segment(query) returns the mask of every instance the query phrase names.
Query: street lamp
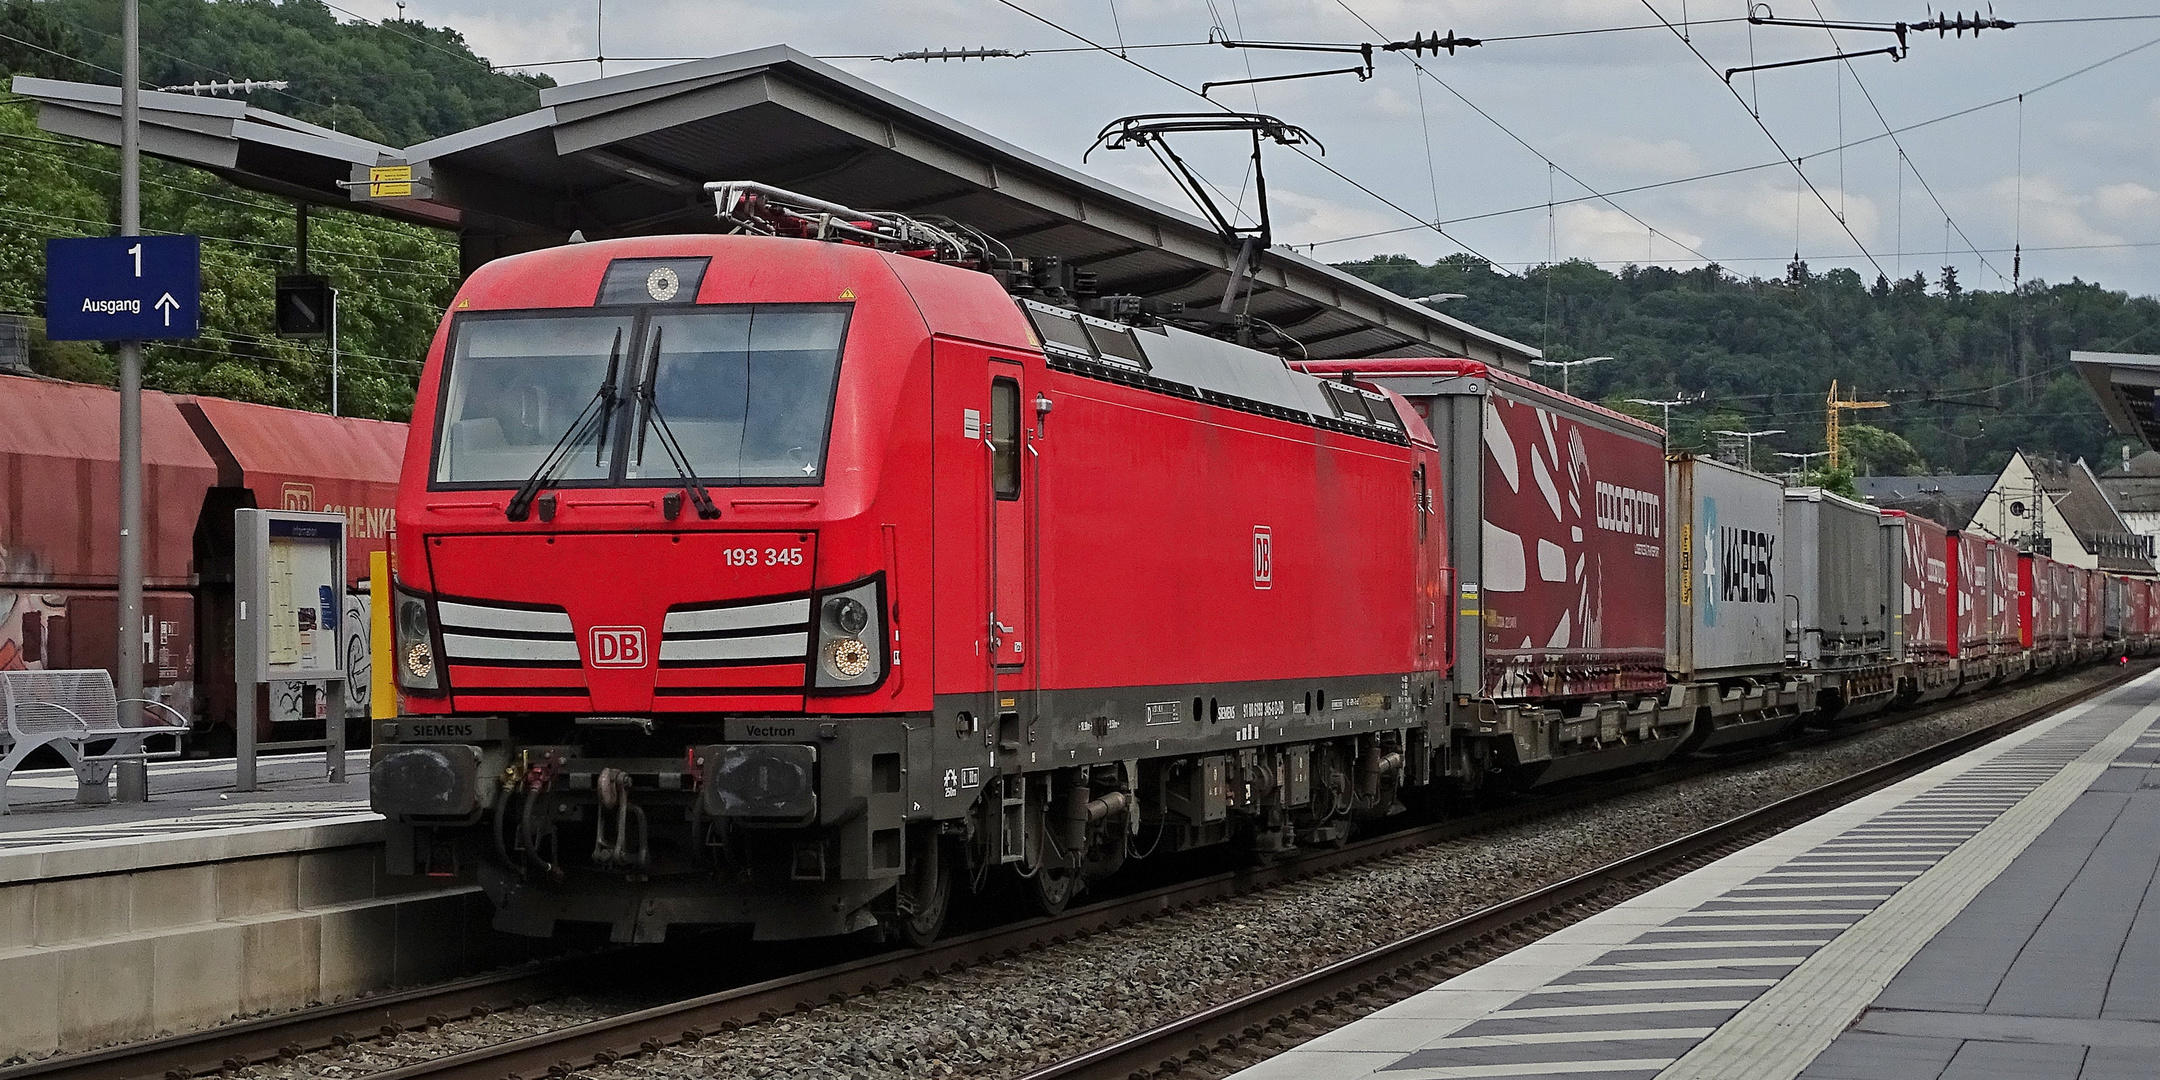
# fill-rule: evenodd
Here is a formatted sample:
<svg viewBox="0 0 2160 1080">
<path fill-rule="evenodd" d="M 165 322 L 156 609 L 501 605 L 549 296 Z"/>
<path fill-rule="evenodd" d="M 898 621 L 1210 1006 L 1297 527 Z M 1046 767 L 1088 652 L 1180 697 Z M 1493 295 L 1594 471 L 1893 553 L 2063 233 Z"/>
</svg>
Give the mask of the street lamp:
<svg viewBox="0 0 2160 1080">
<path fill-rule="evenodd" d="M 1672 408 L 1689 404 L 1701 399 L 1699 394 L 1695 399 L 1684 396 L 1675 400 L 1658 400 L 1635 398 L 1625 399 L 1630 403 L 1651 407 L 1660 407 L 1663 411 L 1663 418 L 1662 425 L 1669 433 L 1670 429 L 1670 415 Z"/>
<path fill-rule="evenodd" d="M 1467 294 L 1443 292 L 1415 298 L 1412 302 L 1427 304 L 1436 304 L 1456 299 L 1467 298 Z"/>
<path fill-rule="evenodd" d="M 1570 394 L 1571 371 L 1573 367 L 1587 365 L 1615 359 L 1611 356 L 1595 356 L 1575 360 L 1563 361 L 1540 359 L 1531 359 L 1531 365 L 1545 367 L 1560 367 L 1563 373 L 1563 394 Z"/>
<path fill-rule="evenodd" d="M 1799 460 L 1801 464 L 1798 475 L 1804 479 L 1808 471 L 1808 461 L 1813 458 L 1827 456 L 1829 451 L 1821 451 L 1796 453 L 1790 452 L 1777 452 L 1777 456 Z"/>
<path fill-rule="evenodd" d="M 1785 433 L 1783 429 L 1773 429 L 1758 431 L 1737 431 L 1720 429 L 1715 431 L 1716 434 L 1743 438 L 1746 442 L 1747 467 L 1752 470 L 1753 466 L 1752 450 L 1753 442 L 1756 438 Z"/>
</svg>

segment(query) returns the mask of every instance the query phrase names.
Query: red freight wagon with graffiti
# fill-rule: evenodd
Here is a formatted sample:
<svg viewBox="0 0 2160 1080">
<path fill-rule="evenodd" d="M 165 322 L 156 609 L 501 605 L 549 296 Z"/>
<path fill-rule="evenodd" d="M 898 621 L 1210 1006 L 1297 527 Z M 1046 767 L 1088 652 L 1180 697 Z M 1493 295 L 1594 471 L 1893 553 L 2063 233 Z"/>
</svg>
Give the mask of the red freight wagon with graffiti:
<svg viewBox="0 0 2160 1080">
<path fill-rule="evenodd" d="M 385 550 L 405 425 L 335 417 L 210 398 L 147 393 L 143 397 L 145 497 L 145 684 L 147 695 L 196 718 L 200 732 L 192 741 L 213 747 L 229 738 L 232 703 L 232 510 L 266 505 L 344 511 L 351 524 L 352 582 L 366 577 L 368 552 Z M 11 419 L 0 427 L 0 668 L 111 667 L 117 650 L 117 394 L 109 388 L 25 376 L 0 376 L 0 405 Z M 353 672 L 353 711 L 365 714 L 369 648 L 363 596 L 348 604 L 346 655 Z M 300 719 L 309 694 L 298 684 L 277 684 L 262 720 Z"/>
</svg>

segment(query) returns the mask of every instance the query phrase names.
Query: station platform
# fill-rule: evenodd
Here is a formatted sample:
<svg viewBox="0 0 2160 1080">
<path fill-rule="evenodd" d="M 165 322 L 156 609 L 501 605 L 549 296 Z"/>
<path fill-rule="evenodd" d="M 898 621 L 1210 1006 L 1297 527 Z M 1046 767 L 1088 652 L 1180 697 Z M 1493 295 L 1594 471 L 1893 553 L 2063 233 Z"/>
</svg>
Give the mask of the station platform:
<svg viewBox="0 0 2160 1080">
<path fill-rule="evenodd" d="M 2160 671 L 1725 858 L 1235 1075 L 1238 1080 L 1466 1080 L 1489 1077 L 1641 1080 L 2147 1080 L 2160 1075 L 2160 703 Z"/>
<path fill-rule="evenodd" d="M 232 758 L 196 759 L 151 763 L 149 802 L 83 805 L 76 801 L 77 783 L 72 769 L 60 768 L 17 771 L 6 786 L 10 813 L 0 816 L 0 881 L 20 879 L 9 872 L 9 856 L 66 849 L 191 838 L 235 830 L 380 821 L 369 810 L 367 750 L 347 752 L 347 781 L 333 784 L 326 779 L 326 762 L 322 753 L 259 758 L 257 772 L 260 791 L 245 793 L 231 791 L 235 766 Z"/>
<path fill-rule="evenodd" d="M 151 763 L 149 802 L 78 805 L 72 770 L 19 771 L 7 787 L 12 812 L 0 818 L 0 1016 L 0 1063 L 73 1051 L 464 974 L 528 957 L 534 946 L 491 931 L 492 910 L 470 878 L 393 877 L 383 872 L 383 820 L 369 810 L 366 750 L 348 753 L 347 781 L 330 784 L 322 753 L 260 759 L 258 792 L 233 793 L 231 758 Z"/>
</svg>

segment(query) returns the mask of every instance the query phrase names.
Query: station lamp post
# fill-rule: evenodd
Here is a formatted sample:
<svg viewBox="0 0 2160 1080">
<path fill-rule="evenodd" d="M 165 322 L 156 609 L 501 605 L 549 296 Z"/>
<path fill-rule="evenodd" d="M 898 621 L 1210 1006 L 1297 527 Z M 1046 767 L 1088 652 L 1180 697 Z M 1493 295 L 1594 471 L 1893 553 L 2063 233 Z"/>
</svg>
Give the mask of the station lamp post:
<svg viewBox="0 0 2160 1080">
<path fill-rule="evenodd" d="M 1777 456 L 1795 459 L 1800 462 L 1799 476 L 1804 479 L 1808 471 L 1808 461 L 1813 458 L 1827 456 L 1829 451 L 1821 451 L 1796 453 L 1790 452 L 1777 452 Z"/>
<path fill-rule="evenodd" d="M 1747 468 L 1753 470 L 1752 446 L 1756 438 L 1785 433 L 1783 429 L 1771 429 L 1759 431 L 1740 431 L 1719 429 L 1713 433 L 1717 434 L 1746 439 Z"/>
<path fill-rule="evenodd" d="M 1661 408 L 1663 412 L 1662 426 L 1669 432 L 1670 428 L 1670 415 L 1673 408 L 1693 403 L 1701 398 L 1691 398 L 1684 396 L 1675 400 L 1657 400 L 1637 398 L 1625 399 L 1630 403 L 1651 407 Z"/>
<path fill-rule="evenodd" d="M 1558 367 L 1563 371 L 1563 394 L 1571 394 L 1570 379 L 1572 368 L 1615 359 L 1611 356 L 1595 356 L 1575 360 L 1561 361 L 1541 359 L 1531 359 L 1531 365 L 1543 367 Z"/>
</svg>

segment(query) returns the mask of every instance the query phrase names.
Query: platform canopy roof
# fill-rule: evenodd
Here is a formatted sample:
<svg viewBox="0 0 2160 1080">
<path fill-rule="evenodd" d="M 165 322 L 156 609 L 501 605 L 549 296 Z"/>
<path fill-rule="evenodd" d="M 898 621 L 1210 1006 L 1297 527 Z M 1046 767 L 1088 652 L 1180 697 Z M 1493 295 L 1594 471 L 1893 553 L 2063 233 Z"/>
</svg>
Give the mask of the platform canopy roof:
<svg viewBox="0 0 2160 1080">
<path fill-rule="evenodd" d="M 1120 189 L 968 127 L 784 45 L 547 89 L 535 111 L 406 148 L 387 147 L 236 102 L 145 92 L 143 145 L 148 153 L 207 168 L 246 188 L 459 231 L 466 270 L 499 256 L 563 243 L 574 229 L 590 238 L 717 230 L 705 181 L 755 180 L 856 207 L 948 216 L 996 236 L 1021 256 L 1062 256 L 1098 276 L 1099 290 L 1190 304 L 1221 298 L 1234 253 L 1202 218 Z M 1524 371 L 1538 350 L 1458 320 L 1278 246 L 1261 254 L 1250 311 L 1304 344 L 1314 359 L 1442 355 L 1464 357 Z M 95 141 L 118 143 L 117 88 L 19 77 L 12 89 L 39 102 L 41 128 Z M 412 189 L 372 186 L 373 168 L 411 167 Z"/>
<path fill-rule="evenodd" d="M 2160 355 L 2073 351 L 2070 356 L 2073 365 L 2085 379 L 2114 430 L 2119 434 L 2137 438 L 2149 449 L 2160 449 L 2160 415 L 2155 412 L 2155 394 L 2160 391 Z"/>
</svg>

